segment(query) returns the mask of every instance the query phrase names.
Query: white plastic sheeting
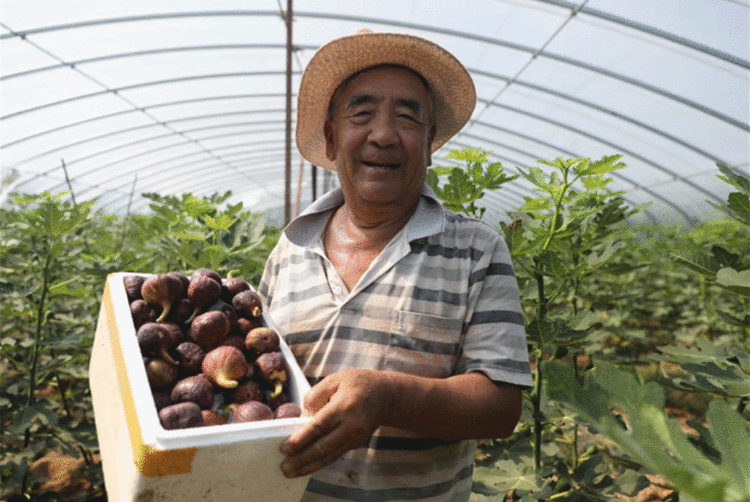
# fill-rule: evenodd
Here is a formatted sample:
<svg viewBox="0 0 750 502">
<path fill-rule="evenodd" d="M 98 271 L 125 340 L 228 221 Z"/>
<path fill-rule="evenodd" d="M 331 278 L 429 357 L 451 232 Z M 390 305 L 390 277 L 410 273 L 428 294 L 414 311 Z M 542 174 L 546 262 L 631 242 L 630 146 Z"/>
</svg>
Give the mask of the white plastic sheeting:
<svg viewBox="0 0 750 502">
<path fill-rule="evenodd" d="M 715 216 L 707 201 L 724 202 L 730 187 L 717 178 L 717 161 L 748 174 L 750 151 L 749 90 L 750 75 L 749 8 L 747 0 L 586 0 L 471 0 L 347 2 L 295 0 L 293 6 L 293 104 L 301 71 L 318 46 L 364 27 L 379 31 L 405 32 L 431 39 L 454 53 L 474 76 L 479 99 L 471 122 L 433 157 L 434 164 L 449 165 L 442 157 L 452 148 L 482 147 L 510 171 L 536 164 L 537 158 L 622 156 L 628 167 L 616 173 L 612 190 L 624 190 L 629 204 L 652 203 L 642 218 L 687 222 Z M 97 199 L 97 206 L 111 213 L 149 210 L 141 192 L 212 194 L 232 190 L 232 202 L 243 201 L 248 208 L 282 216 L 285 200 L 286 0 L 202 1 L 3 0 L 0 16 L 2 123 L 2 199 L 11 192 L 72 191 L 77 200 Z M 519 179 L 482 199 L 490 218 L 501 219 L 532 193 L 529 185 Z M 303 163 L 293 145 L 291 187 L 294 207 L 303 208 L 312 201 L 312 167 Z M 317 195 L 335 182 L 328 171 L 317 170 Z"/>
</svg>

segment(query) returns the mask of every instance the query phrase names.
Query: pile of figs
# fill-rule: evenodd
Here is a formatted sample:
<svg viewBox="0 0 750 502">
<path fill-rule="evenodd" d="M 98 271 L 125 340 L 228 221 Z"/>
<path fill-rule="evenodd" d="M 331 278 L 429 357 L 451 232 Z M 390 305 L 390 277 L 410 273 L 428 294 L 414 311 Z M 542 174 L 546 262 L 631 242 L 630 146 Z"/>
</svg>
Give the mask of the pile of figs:
<svg viewBox="0 0 750 502">
<path fill-rule="evenodd" d="M 123 280 L 137 337 L 150 387 L 161 424 L 167 430 L 301 416 L 300 407 L 290 399 L 288 392 L 288 367 L 281 351 L 278 333 L 264 322 L 262 314 L 262 301 L 246 280 L 230 276 L 223 279 L 215 270 L 197 268 L 189 277 L 180 271 L 151 275 L 126 275 Z"/>
</svg>

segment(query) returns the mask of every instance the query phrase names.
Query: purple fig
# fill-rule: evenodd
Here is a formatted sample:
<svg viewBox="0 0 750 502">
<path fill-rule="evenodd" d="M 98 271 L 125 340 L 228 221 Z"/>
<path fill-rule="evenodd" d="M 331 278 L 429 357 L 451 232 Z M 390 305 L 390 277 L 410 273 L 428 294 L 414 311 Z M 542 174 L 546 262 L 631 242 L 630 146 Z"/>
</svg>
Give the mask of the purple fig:
<svg viewBox="0 0 750 502">
<path fill-rule="evenodd" d="M 232 403 L 241 404 L 250 401 L 263 401 L 263 393 L 258 382 L 251 380 L 246 380 L 240 384 L 232 391 L 231 398 Z"/>
<path fill-rule="evenodd" d="M 222 287 L 220 283 L 205 275 L 196 277 L 190 281 L 188 289 L 188 298 L 195 308 L 192 317 L 186 322 L 189 322 L 200 313 L 206 310 L 219 299 L 221 293 Z"/>
<path fill-rule="evenodd" d="M 232 304 L 240 317 L 244 317 L 250 319 L 260 317 L 262 312 L 262 302 L 260 296 L 255 292 L 251 290 L 247 290 L 239 293 L 233 297 Z"/>
<path fill-rule="evenodd" d="M 172 305 L 181 295 L 183 291 L 183 287 L 182 283 L 177 277 L 166 274 L 157 274 L 146 279 L 142 285 L 141 292 L 143 299 L 150 304 L 162 307 L 162 312 L 155 322 L 162 322 L 169 314 Z"/>
<path fill-rule="evenodd" d="M 299 417 L 303 414 L 300 406 L 293 402 L 287 402 L 277 407 L 274 411 L 274 418 L 278 419 L 283 418 L 294 418 Z"/>
<path fill-rule="evenodd" d="M 234 388 L 238 386 L 238 382 L 245 377 L 248 371 L 247 362 L 243 353 L 234 347 L 228 346 L 220 346 L 207 353 L 202 364 L 202 372 L 212 383 L 220 387 L 227 388 Z"/>
<path fill-rule="evenodd" d="M 234 296 L 243 291 L 250 290 L 251 288 L 248 282 L 241 278 L 228 276 L 223 282 L 222 293 L 222 299 L 227 303 L 231 303 Z"/>
<path fill-rule="evenodd" d="M 180 367 L 188 374 L 199 374 L 202 370 L 202 362 L 206 354 L 205 350 L 201 348 L 197 343 L 186 341 L 179 344 L 175 349 Z"/>
<path fill-rule="evenodd" d="M 160 410 L 158 414 L 162 427 L 168 430 L 188 428 L 201 426 L 203 422 L 202 414 L 198 405 L 192 402 L 183 402 L 168 406 Z"/>
<path fill-rule="evenodd" d="M 238 405 L 232 405 L 233 419 L 234 423 L 241 423 L 265 420 L 269 420 L 273 418 L 273 410 L 265 404 L 258 401 L 249 401 Z"/>
<path fill-rule="evenodd" d="M 261 317 L 249 319 L 240 316 L 237 320 L 237 324 L 241 333 L 245 336 L 253 329 L 259 327 L 263 326 Z"/>
<path fill-rule="evenodd" d="M 199 268 L 194 270 L 189 279 L 191 282 L 198 278 L 204 276 L 209 278 L 221 285 L 222 281 L 221 276 L 215 271 L 210 269 L 204 268 Z"/>
<path fill-rule="evenodd" d="M 219 346 L 227 337 L 230 329 L 230 325 L 228 319 L 222 312 L 216 311 L 211 311 L 198 315 L 192 322 L 188 334 L 188 338 L 201 346 L 204 350 L 209 351 Z"/>
<path fill-rule="evenodd" d="M 255 362 L 258 374 L 266 381 L 274 385 L 274 390 L 270 393 L 270 398 L 274 398 L 283 392 L 283 386 L 286 382 L 288 377 L 286 363 L 282 353 L 280 352 L 269 352 L 261 354 Z"/>
<path fill-rule="evenodd" d="M 149 359 L 145 366 L 147 378 L 151 389 L 158 390 L 165 389 L 171 386 L 177 381 L 178 375 L 177 367 L 159 358 Z"/>
<path fill-rule="evenodd" d="M 189 401 L 198 404 L 201 409 L 210 409 L 214 403 L 214 390 L 213 385 L 204 374 L 198 374 L 183 379 L 177 382 L 170 393 L 171 402 L 176 403 Z"/>
<path fill-rule="evenodd" d="M 187 298 L 187 291 L 189 284 L 189 279 L 184 273 L 178 272 L 173 271 L 166 274 L 179 279 L 183 286 L 183 291 L 179 298 Z"/>
<path fill-rule="evenodd" d="M 186 324 L 193 314 L 195 308 L 188 298 L 180 298 L 172 305 L 168 319 L 168 320 L 181 325 Z"/>
<path fill-rule="evenodd" d="M 279 351 L 280 345 L 280 341 L 279 336 L 276 331 L 268 327 L 259 327 L 251 330 L 246 336 L 244 340 L 244 347 L 250 354 L 259 355 L 268 352 L 274 352 Z"/>
<path fill-rule="evenodd" d="M 147 322 L 155 322 L 159 315 L 157 307 L 150 305 L 140 298 L 130 303 L 129 307 L 136 331 L 139 327 Z"/>
<path fill-rule="evenodd" d="M 179 365 L 171 356 L 168 351 L 174 346 L 172 335 L 172 331 L 158 323 L 154 322 L 149 322 L 144 324 L 137 330 L 136 335 L 140 349 L 143 355 L 150 356 L 158 356 L 167 362 L 175 366 Z"/>
<path fill-rule="evenodd" d="M 218 412 L 214 410 L 201 410 L 202 417 L 203 421 L 203 426 L 223 425 L 227 423 L 227 419 L 223 415 Z"/>
<path fill-rule="evenodd" d="M 227 303 L 222 300 L 218 300 L 210 306 L 207 310 L 210 311 L 220 311 L 226 315 L 230 323 L 230 327 L 236 327 L 239 317 L 236 311 L 233 306 Z"/>
<path fill-rule="evenodd" d="M 128 298 L 128 302 L 131 303 L 138 299 L 142 299 L 141 290 L 142 285 L 145 279 L 143 276 L 133 275 L 129 275 L 124 277 L 123 281 L 126 292 Z"/>
</svg>

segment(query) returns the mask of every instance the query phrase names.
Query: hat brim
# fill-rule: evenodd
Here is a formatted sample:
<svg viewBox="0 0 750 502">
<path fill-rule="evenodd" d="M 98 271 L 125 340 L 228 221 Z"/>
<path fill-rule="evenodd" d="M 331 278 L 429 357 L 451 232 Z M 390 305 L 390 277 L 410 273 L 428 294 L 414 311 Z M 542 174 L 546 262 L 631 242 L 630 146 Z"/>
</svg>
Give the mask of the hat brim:
<svg viewBox="0 0 750 502">
<path fill-rule="evenodd" d="M 419 73 L 432 87 L 436 108 L 436 133 L 430 152 L 435 151 L 453 136 L 467 123 L 473 112 L 476 104 L 476 93 L 472 78 L 460 62 L 446 50 L 427 40 L 406 34 L 369 32 L 357 34 L 336 39 L 321 47 L 312 57 L 302 75 L 298 97 L 296 135 L 297 146 L 302 156 L 311 163 L 329 169 L 335 169 L 335 164 L 326 157 L 324 126 L 331 97 L 336 88 L 351 75 L 371 67 L 386 64 L 405 66 Z"/>
</svg>

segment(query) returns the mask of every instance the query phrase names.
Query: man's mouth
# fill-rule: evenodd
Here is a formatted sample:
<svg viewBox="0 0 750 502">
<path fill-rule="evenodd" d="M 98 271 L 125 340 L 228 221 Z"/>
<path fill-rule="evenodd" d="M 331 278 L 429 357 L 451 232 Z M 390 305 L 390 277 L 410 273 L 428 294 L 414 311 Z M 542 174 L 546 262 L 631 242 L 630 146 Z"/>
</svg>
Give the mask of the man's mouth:
<svg viewBox="0 0 750 502">
<path fill-rule="evenodd" d="M 395 169 L 399 167 L 398 163 L 375 162 L 364 161 L 362 163 L 366 166 L 374 168 L 383 169 Z"/>
</svg>

